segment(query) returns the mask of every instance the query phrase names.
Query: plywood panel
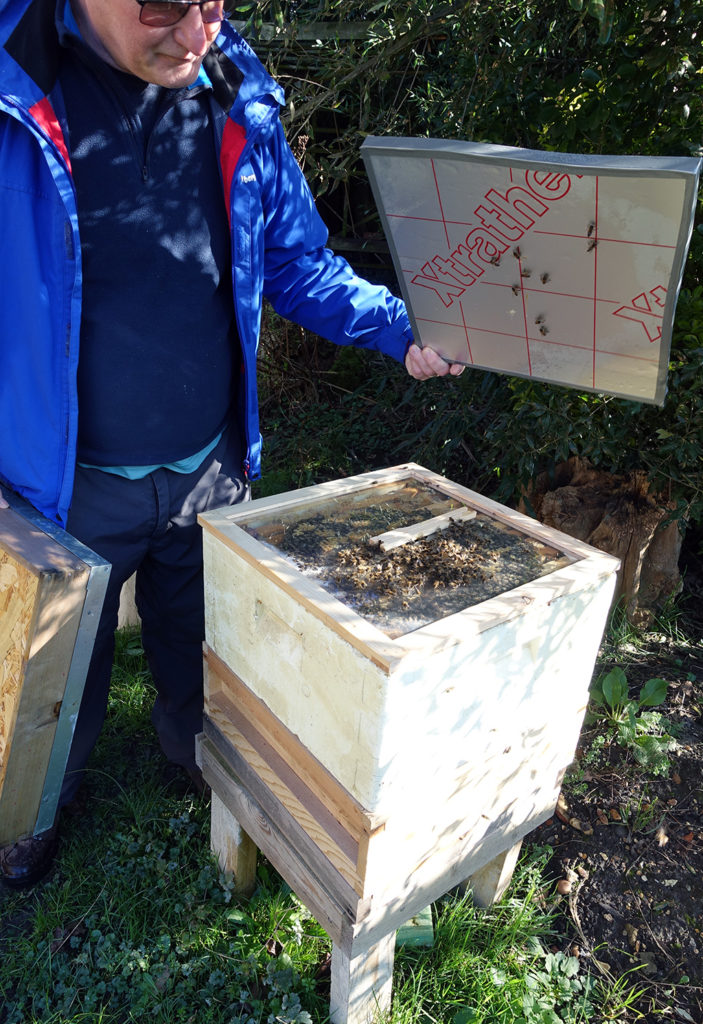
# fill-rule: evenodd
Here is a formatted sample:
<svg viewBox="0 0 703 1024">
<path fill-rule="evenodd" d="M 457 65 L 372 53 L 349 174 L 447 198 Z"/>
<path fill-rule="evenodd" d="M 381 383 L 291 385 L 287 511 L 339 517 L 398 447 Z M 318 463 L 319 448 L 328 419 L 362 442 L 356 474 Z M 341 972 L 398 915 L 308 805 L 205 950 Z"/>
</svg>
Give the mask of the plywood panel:
<svg viewBox="0 0 703 1024">
<path fill-rule="evenodd" d="M 17 561 L 5 550 L 0 555 L 0 793 L 4 784 L 11 745 L 21 696 L 23 669 L 29 646 L 36 605 L 38 577 Z"/>
<path fill-rule="evenodd" d="M 302 785 L 317 797 L 350 835 L 360 838 L 384 826 L 385 820 L 371 814 L 363 808 L 302 742 L 232 670 L 206 643 L 204 647 L 205 671 L 205 713 L 214 720 L 227 716 L 217 706 L 224 698 L 228 705 L 235 705 L 238 724 L 250 738 L 258 734 L 270 745 L 279 758 L 295 771 Z"/>
<path fill-rule="evenodd" d="M 87 666 L 109 566 L 17 498 L 10 495 L 11 508 L 0 513 L 0 845 L 48 827 L 52 822 L 82 686 L 76 670 Z M 89 642 L 77 644 L 86 606 L 90 580 L 96 571 L 103 577 L 98 601 L 90 598 Z M 56 775 L 57 779 L 49 779 L 50 768 Z M 82 558 L 71 545 L 87 556 Z"/>
<path fill-rule="evenodd" d="M 356 778 L 363 775 L 371 786 L 375 770 L 386 673 L 284 588 L 257 571 L 232 548 L 221 543 L 209 532 L 204 533 L 206 632 L 209 646 L 287 726 L 344 787 L 365 803 Z"/>
</svg>

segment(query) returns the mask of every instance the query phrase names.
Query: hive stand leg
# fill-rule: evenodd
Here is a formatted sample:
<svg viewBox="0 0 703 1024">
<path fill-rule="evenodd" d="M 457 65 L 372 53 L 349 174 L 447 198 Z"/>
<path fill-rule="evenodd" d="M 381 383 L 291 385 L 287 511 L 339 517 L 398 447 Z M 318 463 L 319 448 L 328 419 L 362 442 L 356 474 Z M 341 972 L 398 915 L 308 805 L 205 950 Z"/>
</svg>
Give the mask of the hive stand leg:
<svg viewBox="0 0 703 1024">
<path fill-rule="evenodd" d="M 235 880 L 235 891 L 247 895 L 251 894 L 255 888 L 256 874 L 257 847 L 222 800 L 213 791 L 211 802 L 211 849 L 216 856 L 222 872 L 231 872 Z"/>
<path fill-rule="evenodd" d="M 392 981 L 395 947 L 395 932 L 391 932 L 369 949 L 351 957 L 334 944 L 332 948 L 330 1021 L 334 1024 L 369 1024 L 391 1008 Z"/>
<path fill-rule="evenodd" d="M 482 907 L 488 907 L 499 900 L 510 883 L 522 843 L 522 840 L 511 848 L 496 857 L 467 879 L 462 888 L 470 888 L 475 905 Z"/>
</svg>

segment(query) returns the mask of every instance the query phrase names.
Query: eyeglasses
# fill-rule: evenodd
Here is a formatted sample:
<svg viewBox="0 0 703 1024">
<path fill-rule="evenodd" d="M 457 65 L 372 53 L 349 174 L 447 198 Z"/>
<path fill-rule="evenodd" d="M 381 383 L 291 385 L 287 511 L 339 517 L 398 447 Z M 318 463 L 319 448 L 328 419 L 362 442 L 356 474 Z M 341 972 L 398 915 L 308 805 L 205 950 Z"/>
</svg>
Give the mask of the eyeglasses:
<svg viewBox="0 0 703 1024">
<path fill-rule="evenodd" d="M 184 17 L 192 7 L 199 7 L 203 23 L 210 24 L 222 21 L 224 17 L 224 0 L 136 0 L 140 7 L 139 21 L 143 24 L 150 27 L 166 27 L 174 25 Z"/>
</svg>

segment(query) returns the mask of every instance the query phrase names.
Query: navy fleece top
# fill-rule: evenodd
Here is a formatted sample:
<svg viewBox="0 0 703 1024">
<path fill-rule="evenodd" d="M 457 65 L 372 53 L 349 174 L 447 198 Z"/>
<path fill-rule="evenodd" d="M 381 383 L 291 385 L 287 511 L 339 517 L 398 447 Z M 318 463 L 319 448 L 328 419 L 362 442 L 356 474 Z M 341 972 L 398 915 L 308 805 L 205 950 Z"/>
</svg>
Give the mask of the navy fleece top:
<svg viewBox="0 0 703 1024">
<path fill-rule="evenodd" d="M 63 34 L 64 52 L 60 81 L 65 102 L 73 175 L 76 188 L 83 264 L 83 310 L 78 378 L 79 410 L 78 461 L 103 467 L 172 463 L 201 451 L 220 433 L 230 414 L 238 346 L 233 316 L 230 240 L 216 151 L 210 87 L 202 82 L 185 90 L 165 90 L 110 67 L 76 38 Z"/>
</svg>

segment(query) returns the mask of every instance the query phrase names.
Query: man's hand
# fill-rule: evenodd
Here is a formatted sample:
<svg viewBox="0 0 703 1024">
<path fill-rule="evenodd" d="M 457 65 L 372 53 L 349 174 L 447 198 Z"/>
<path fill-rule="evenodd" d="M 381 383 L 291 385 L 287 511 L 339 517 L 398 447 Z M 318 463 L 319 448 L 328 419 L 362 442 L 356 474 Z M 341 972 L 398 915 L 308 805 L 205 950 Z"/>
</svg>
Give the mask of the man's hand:
<svg viewBox="0 0 703 1024">
<path fill-rule="evenodd" d="M 439 377 L 448 375 L 457 376 L 463 372 L 464 368 L 463 364 L 457 363 L 448 363 L 436 352 L 432 349 L 427 347 L 420 348 L 417 344 L 412 344 L 408 350 L 405 360 L 406 369 L 411 376 L 419 380 L 424 380 L 434 377 Z"/>
</svg>

